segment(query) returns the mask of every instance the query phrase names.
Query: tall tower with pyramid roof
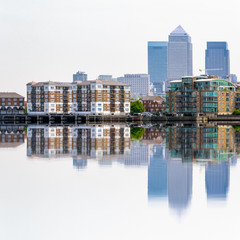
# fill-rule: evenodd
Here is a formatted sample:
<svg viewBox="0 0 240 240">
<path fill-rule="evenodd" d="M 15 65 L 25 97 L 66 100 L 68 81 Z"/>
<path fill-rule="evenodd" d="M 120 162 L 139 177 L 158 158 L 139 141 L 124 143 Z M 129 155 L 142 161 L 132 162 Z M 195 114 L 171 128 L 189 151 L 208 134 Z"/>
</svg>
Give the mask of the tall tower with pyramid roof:
<svg viewBox="0 0 240 240">
<path fill-rule="evenodd" d="M 168 49 L 168 79 L 171 80 L 175 79 L 179 79 L 183 76 L 190 76 L 193 74 L 192 71 L 192 47 L 191 38 L 183 28 L 179 25 L 175 30 L 171 32 L 169 36 Z"/>
</svg>

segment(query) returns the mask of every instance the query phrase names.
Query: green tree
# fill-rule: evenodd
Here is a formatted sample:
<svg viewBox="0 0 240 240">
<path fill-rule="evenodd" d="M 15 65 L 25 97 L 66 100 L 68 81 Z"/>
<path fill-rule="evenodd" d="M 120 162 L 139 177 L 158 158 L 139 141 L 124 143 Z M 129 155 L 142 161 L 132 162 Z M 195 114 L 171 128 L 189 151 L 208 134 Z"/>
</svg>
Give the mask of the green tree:
<svg viewBox="0 0 240 240">
<path fill-rule="evenodd" d="M 131 103 L 131 113 L 141 113 L 145 111 L 145 109 L 142 103 L 138 100 L 137 100 Z"/>
<path fill-rule="evenodd" d="M 232 115 L 240 115 L 240 109 L 237 109 L 233 111 Z"/>
<path fill-rule="evenodd" d="M 138 140 L 142 139 L 143 135 L 145 131 L 145 129 L 141 127 L 131 127 L 130 133 L 132 138 L 136 140 Z"/>
</svg>

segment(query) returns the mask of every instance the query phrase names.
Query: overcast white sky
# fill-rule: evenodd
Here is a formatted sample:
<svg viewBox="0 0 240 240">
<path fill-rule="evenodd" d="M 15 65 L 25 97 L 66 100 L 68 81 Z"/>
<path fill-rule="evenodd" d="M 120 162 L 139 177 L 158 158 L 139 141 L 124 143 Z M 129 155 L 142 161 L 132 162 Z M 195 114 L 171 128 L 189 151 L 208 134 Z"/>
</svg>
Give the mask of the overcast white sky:
<svg viewBox="0 0 240 240">
<path fill-rule="evenodd" d="M 224 1 L 220 0 L 204 0 L 200 1 L 184 0 L 73 0 L 0 0 L 0 78 L 1 82 L 0 91 L 16 91 L 25 95 L 25 83 L 32 81 L 72 81 L 72 74 L 79 70 L 87 72 L 90 79 L 94 79 L 101 74 L 111 74 L 116 77 L 128 73 L 147 73 L 147 42 L 152 40 L 161 41 L 167 41 L 169 33 L 179 25 L 182 25 L 192 38 L 193 48 L 193 58 L 194 74 L 199 74 L 198 69 L 204 68 L 204 53 L 207 41 L 227 41 L 229 45 L 231 64 L 231 73 L 236 73 L 240 79 L 239 59 L 240 53 L 240 35 L 238 25 L 240 21 L 239 9 L 240 3 L 235 0 Z"/>
</svg>

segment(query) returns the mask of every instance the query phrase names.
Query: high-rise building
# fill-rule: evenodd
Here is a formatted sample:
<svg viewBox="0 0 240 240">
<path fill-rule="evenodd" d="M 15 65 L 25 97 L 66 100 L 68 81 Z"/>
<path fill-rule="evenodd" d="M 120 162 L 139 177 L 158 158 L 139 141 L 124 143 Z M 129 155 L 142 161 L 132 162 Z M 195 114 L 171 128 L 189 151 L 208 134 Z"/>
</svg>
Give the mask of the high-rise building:
<svg viewBox="0 0 240 240">
<path fill-rule="evenodd" d="M 181 26 L 179 25 L 175 30 L 171 32 L 169 36 L 168 49 L 168 79 L 174 80 L 177 79 L 181 79 L 182 76 L 190 76 L 193 74 L 192 71 L 192 47 L 191 38 Z"/>
<path fill-rule="evenodd" d="M 227 42 L 207 42 L 207 48 L 205 52 L 205 68 L 206 74 L 211 75 L 217 76 L 226 79 L 230 74 L 230 68 L 229 53 L 228 46 Z"/>
<path fill-rule="evenodd" d="M 124 77 L 121 77 L 117 78 L 117 81 L 125 83 L 130 85 L 131 87 L 131 98 L 133 98 L 137 99 L 145 95 L 146 96 L 148 96 L 150 93 L 150 76 L 147 74 L 125 74 Z"/>
<path fill-rule="evenodd" d="M 230 74 L 230 76 L 229 80 L 232 82 L 237 82 L 237 75 L 235 74 Z"/>
<path fill-rule="evenodd" d="M 148 73 L 150 76 L 150 80 L 153 85 L 153 91 L 154 95 L 158 95 L 164 92 L 164 84 L 167 77 L 167 64 L 168 46 L 168 42 L 160 41 L 150 41 L 152 42 L 148 42 Z"/>
<path fill-rule="evenodd" d="M 75 74 L 73 74 L 73 81 L 87 81 L 87 74 L 84 72 L 79 71 Z"/>
<path fill-rule="evenodd" d="M 98 80 L 113 80 L 112 75 L 99 75 L 98 78 Z"/>
</svg>

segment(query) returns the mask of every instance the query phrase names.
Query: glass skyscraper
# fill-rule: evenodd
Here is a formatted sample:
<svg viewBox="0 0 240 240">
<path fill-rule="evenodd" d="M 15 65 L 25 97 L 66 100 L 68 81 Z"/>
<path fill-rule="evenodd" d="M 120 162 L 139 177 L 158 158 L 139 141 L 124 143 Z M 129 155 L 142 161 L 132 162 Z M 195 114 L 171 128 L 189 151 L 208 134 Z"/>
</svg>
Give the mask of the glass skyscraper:
<svg viewBox="0 0 240 240">
<path fill-rule="evenodd" d="M 179 25 L 175 30 L 171 32 L 169 36 L 168 49 L 168 79 L 170 80 L 181 79 L 181 77 L 186 76 L 192 76 L 192 47 L 191 38 L 181 26 Z"/>
<path fill-rule="evenodd" d="M 168 42 L 160 41 L 150 41 L 152 42 L 148 42 L 148 73 L 150 76 L 150 80 L 153 85 L 154 91 L 154 95 L 158 95 L 164 92 L 164 83 L 167 77 L 167 62 L 168 46 Z"/>
<path fill-rule="evenodd" d="M 227 42 L 207 42 L 207 48 L 205 52 L 205 70 L 206 74 L 211 75 L 217 76 L 226 79 L 230 74 L 230 68 L 229 53 L 228 46 Z"/>
</svg>

